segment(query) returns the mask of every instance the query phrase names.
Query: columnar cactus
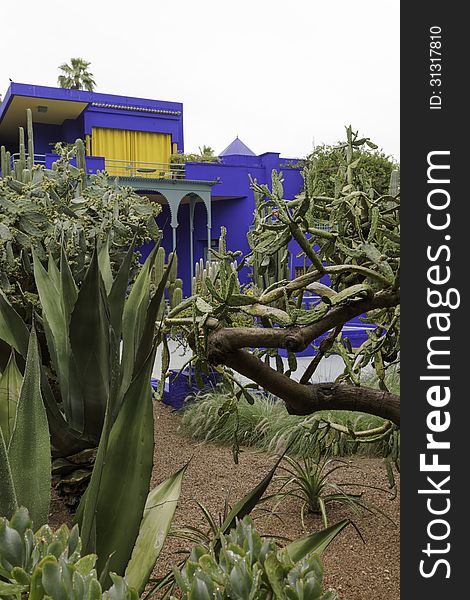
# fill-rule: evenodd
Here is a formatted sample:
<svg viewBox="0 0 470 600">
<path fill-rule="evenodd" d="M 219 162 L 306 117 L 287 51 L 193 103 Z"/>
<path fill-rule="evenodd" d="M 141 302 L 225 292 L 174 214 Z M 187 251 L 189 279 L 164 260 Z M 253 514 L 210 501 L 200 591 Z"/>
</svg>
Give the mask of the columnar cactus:
<svg viewBox="0 0 470 600">
<path fill-rule="evenodd" d="M 27 162 L 29 171 L 32 171 L 34 164 L 34 141 L 33 130 L 32 111 L 28 107 L 27 112 L 27 124 L 28 146 L 28 158 Z"/>
<path fill-rule="evenodd" d="M 86 187 L 87 177 L 87 172 L 85 154 L 85 147 L 82 139 L 77 139 L 75 143 L 76 151 L 76 161 L 77 167 L 81 173 L 81 185 L 82 189 Z"/>
<path fill-rule="evenodd" d="M 15 163 L 14 168 L 15 178 L 19 181 L 23 181 L 23 171 L 26 167 L 26 160 L 25 141 L 24 128 L 19 126 L 19 159 Z"/>
<path fill-rule="evenodd" d="M 180 304 L 183 299 L 183 292 L 182 287 L 183 283 L 181 279 L 177 278 L 174 283 L 170 289 L 171 294 L 170 299 L 170 307 L 173 308 Z"/>
<path fill-rule="evenodd" d="M 11 166 L 10 153 L 6 151 L 6 147 L 2 145 L 0 151 L 1 162 L 0 163 L 1 172 L 3 177 L 6 177 L 11 174 Z"/>
<path fill-rule="evenodd" d="M 153 271 L 153 276 L 154 282 L 157 286 L 162 279 L 165 267 L 165 252 L 164 247 L 160 246 L 157 252 L 155 263 Z"/>
<path fill-rule="evenodd" d="M 393 170 L 390 177 L 389 191 L 389 195 L 393 196 L 395 197 L 399 191 L 400 181 L 400 174 L 398 170 Z"/>
<path fill-rule="evenodd" d="M 167 285 L 170 307 L 173 308 L 179 304 L 182 300 L 183 296 L 182 291 L 182 280 L 177 277 L 178 264 L 177 257 L 176 253 L 171 252 L 168 257 L 168 263 L 169 265 L 171 260 L 171 266 L 168 279 Z"/>
</svg>

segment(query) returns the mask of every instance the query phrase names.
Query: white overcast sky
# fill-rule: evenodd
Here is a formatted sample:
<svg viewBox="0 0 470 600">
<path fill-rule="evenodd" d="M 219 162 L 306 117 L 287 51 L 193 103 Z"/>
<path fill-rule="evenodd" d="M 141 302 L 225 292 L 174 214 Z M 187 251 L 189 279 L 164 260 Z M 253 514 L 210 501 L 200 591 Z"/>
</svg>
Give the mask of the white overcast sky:
<svg viewBox="0 0 470 600">
<path fill-rule="evenodd" d="M 16 82 L 56 86 L 59 65 L 77 55 L 93 63 L 90 68 L 100 92 L 184 102 L 185 151 L 196 151 L 198 146 L 209 145 L 219 152 L 237 135 L 257 154 L 273 150 L 286 157 L 306 156 L 313 144 L 334 143 L 343 137 L 345 125 L 349 124 L 371 138 L 388 154 L 399 157 L 399 0 L 292 0 L 197 0 L 114 0 L 79 0 L 75 2 L 25 0 L 15 4 L 13 22 L 0 8 L 0 43 L 3 59 L 0 63 L 0 94 L 4 95 L 11 79 Z"/>
</svg>

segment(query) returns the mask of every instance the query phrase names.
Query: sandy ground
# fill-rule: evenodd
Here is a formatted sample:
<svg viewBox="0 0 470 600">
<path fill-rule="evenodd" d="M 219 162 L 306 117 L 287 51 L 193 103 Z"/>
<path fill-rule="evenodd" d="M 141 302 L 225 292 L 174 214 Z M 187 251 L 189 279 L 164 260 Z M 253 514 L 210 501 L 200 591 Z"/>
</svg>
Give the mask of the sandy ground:
<svg viewBox="0 0 470 600">
<path fill-rule="evenodd" d="M 273 463 L 273 458 L 263 453 L 247 449 L 241 453 L 238 466 L 234 464 L 231 449 L 208 444 L 197 443 L 179 431 L 180 416 L 168 407 L 158 402 L 155 406 L 155 465 L 152 482 L 153 486 L 170 475 L 190 460 L 174 522 L 175 526 L 190 525 L 206 529 L 206 523 L 194 500 L 200 500 L 215 516 L 222 512 L 226 496 L 232 505 L 260 481 Z M 324 554 L 325 583 L 336 589 L 342 600 L 399 600 L 399 499 L 391 500 L 388 493 L 364 488 L 364 500 L 379 508 L 393 519 L 395 525 L 381 515 L 372 515 L 366 512 L 358 515 L 343 505 L 330 505 L 328 516 L 331 524 L 345 517 L 353 518 L 364 539 L 364 544 L 352 526 L 348 527 L 337 537 Z M 300 517 L 300 502 L 291 498 L 278 507 L 279 519 L 262 510 L 253 512 L 260 534 L 284 536 L 291 539 L 322 528 L 321 521 L 317 516 L 309 515 L 305 519 L 306 531 L 302 527 Z M 337 480 L 387 488 L 385 469 L 380 459 L 356 458 L 349 462 L 350 468 L 337 470 Z M 175 538 L 169 538 L 157 564 L 154 575 L 164 574 L 181 556 L 178 551 L 185 547 L 185 542 Z M 57 525 L 64 521 L 70 522 L 70 518 L 59 499 L 54 495 L 51 511 L 51 523 Z"/>
</svg>

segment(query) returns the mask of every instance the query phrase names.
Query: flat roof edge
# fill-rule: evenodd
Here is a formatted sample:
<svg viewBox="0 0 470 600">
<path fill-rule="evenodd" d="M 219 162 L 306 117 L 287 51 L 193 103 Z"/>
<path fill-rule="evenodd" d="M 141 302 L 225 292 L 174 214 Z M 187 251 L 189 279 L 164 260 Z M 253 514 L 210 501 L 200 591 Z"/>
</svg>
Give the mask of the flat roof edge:
<svg viewBox="0 0 470 600">
<path fill-rule="evenodd" d="M 10 96 L 30 96 L 40 98 L 78 102 L 105 104 L 120 104 L 124 106 L 132 106 L 154 108 L 162 108 L 183 112 L 183 104 L 178 102 L 140 98 L 133 96 L 128 96 L 109 94 L 98 92 L 91 92 L 84 90 L 78 90 L 12 82 L 6 94 L 5 99 Z"/>
</svg>

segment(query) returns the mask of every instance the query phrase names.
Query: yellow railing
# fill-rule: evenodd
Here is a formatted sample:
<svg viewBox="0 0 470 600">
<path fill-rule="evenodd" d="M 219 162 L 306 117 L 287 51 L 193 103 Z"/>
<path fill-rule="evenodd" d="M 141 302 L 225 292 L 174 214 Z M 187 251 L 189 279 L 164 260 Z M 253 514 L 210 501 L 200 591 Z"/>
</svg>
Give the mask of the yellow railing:
<svg viewBox="0 0 470 600">
<path fill-rule="evenodd" d="M 112 159 L 105 159 L 105 166 L 106 170 L 110 176 L 123 177 L 139 177 L 161 179 L 185 179 L 185 164 L 143 162 Z"/>
</svg>

